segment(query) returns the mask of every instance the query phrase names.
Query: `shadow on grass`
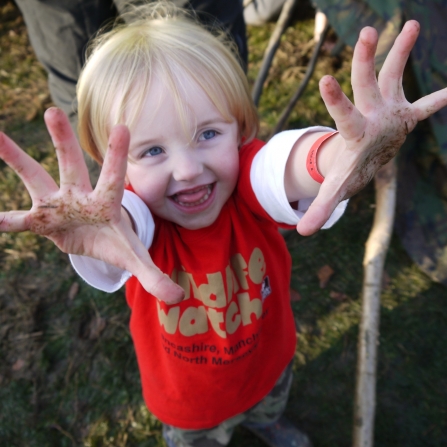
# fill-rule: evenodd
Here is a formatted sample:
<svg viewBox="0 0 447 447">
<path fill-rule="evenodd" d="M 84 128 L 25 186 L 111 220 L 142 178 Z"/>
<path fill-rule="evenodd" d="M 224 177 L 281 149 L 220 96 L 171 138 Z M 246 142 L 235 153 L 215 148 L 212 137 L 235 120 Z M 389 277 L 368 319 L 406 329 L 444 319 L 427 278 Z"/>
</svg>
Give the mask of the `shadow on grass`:
<svg viewBox="0 0 447 447">
<path fill-rule="evenodd" d="M 375 437 L 375 445 L 386 447 L 398 446 L 417 447 L 423 446 L 440 447 L 447 445 L 447 358 L 445 354 L 447 343 L 447 317 L 445 311 L 447 305 L 445 289 L 437 285 L 433 285 L 411 299 L 391 310 L 381 307 L 381 333 L 379 351 Z M 315 447 L 335 446 L 339 447 L 350 446 L 351 442 L 357 335 L 357 327 L 353 327 L 340 337 L 338 341 L 312 361 L 297 369 L 291 399 L 287 412 L 288 416 L 307 432 L 313 440 Z"/>
</svg>

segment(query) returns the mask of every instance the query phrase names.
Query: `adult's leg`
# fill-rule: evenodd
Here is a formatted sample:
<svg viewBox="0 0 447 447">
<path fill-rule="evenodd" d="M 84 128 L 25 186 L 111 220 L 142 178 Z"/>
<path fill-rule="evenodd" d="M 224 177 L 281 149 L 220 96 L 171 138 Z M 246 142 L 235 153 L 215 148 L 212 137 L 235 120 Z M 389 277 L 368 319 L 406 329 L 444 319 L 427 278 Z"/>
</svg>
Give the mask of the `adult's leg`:
<svg viewBox="0 0 447 447">
<path fill-rule="evenodd" d="M 104 23 L 116 16 L 116 9 L 111 0 L 16 0 L 26 23 L 30 40 L 37 57 L 48 73 L 48 85 L 53 102 L 68 115 L 72 128 L 76 133 L 77 127 L 76 83 L 85 60 L 85 53 L 89 39 L 97 32 Z M 99 166 L 84 152 L 85 159 L 88 166 L 92 183 L 96 183 L 99 173 Z"/>
<path fill-rule="evenodd" d="M 77 81 L 85 59 L 85 51 L 89 40 L 100 28 L 106 21 L 116 16 L 116 10 L 111 0 L 16 0 L 26 23 L 30 40 L 37 57 L 48 73 L 48 83 L 53 102 L 68 115 L 74 128 L 76 123 L 76 106 L 75 102 Z"/>
</svg>

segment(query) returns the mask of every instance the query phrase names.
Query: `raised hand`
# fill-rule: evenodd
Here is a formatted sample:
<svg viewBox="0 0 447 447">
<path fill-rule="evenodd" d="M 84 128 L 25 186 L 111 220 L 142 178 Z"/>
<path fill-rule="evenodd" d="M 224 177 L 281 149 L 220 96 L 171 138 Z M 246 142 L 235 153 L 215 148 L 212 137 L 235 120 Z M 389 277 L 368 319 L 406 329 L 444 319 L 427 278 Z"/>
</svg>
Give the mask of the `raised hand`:
<svg viewBox="0 0 447 447">
<path fill-rule="evenodd" d="M 372 178 L 378 169 L 394 157 L 405 140 L 407 134 L 412 131 L 418 122 L 427 118 L 447 104 L 447 89 L 440 90 L 420 99 L 412 104 L 407 101 L 403 92 L 402 79 L 405 66 L 418 35 L 420 27 L 416 21 L 410 21 L 406 23 L 389 53 L 377 79 L 375 74 L 374 59 L 378 38 L 376 30 L 368 26 L 361 31 L 353 56 L 351 79 L 355 105 L 345 96 L 336 80 L 330 76 L 323 77 L 320 82 L 320 91 L 328 111 L 334 120 L 344 142 L 343 149 L 338 152 L 315 200 L 298 225 L 297 230 L 304 235 L 312 234 L 324 224 L 340 201 L 352 196 L 363 188 Z"/>
<path fill-rule="evenodd" d="M 101 173 L 96 188 L 92 189 L 82 152 L 72 131 L 67 118 L 60 109 L 52 108 L 45 113 L 45 121 L 56 150 L 60 172 L 60 188 L 40 164 L 29 156 L 4 134 L 0 133 L 0 156 L 22 179 L 32 199 L 32 208 L 28 211 L 12 211 L 0 213 L 0 231 L 19 232 L 28 230 L 52 240 L 62 252 L 90 256 L 129 271 L 137 277 L 147 291 L 163 301 L 173 303 L 183 300 L 184 290 L 174 283 L 154 265 L 147 251 L 134 232 L 125 211 L 121 207 L 127 163 L 127 154 L 129 143 L 129 130 L 124 126 L 115 126 L 111 132 L 108 148 Z"/>
</svg>

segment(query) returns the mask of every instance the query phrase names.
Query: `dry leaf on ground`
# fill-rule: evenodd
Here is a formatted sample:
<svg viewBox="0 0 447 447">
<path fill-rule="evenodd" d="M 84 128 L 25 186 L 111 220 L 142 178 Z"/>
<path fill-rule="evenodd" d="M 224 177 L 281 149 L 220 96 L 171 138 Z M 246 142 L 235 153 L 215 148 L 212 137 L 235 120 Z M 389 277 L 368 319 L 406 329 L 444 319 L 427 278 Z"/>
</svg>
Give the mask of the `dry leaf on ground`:
<svg viewBox="0 0 447 447">
<path fill-rule="evenodd" d="M 319 269 L 317 273 L 318 279 L 319 277 L 319 282 L 320 288 L 325 288 L 327 285 L 330 279 L 334 273 L 334 271 L 329 265 L 325 265 Z"/>
<path fill-rule="evenodd" d="M 301 296 L 300 293 L 295 290 L 291 288 L 290 289 L 290 298 L 292 302 L 296 302 L 301 300 Z"/>
<path fill-rule="evenodd" d="M 345 294 L 341 292 L 335 291 L 330 291 L 330 295 L 329 293 L 330 298 L 331 298 L 338 301 L 344 301 L 348 299 L 348 295 Z"/>
</svg>

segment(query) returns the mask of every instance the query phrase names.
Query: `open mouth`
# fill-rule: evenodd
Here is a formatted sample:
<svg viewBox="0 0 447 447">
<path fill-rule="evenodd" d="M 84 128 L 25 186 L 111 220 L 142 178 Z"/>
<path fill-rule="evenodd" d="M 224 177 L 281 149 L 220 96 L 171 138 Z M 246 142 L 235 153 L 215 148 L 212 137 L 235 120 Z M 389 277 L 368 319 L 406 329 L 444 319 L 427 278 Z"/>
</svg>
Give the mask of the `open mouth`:
<svg viewBox="0 0 447 447">
<path fill-rule="evenodd" d="M 194 207 L 202 204 L 208 200 L 213 190 L 215 183 L 212 184 L 204 185 L 197 188 L 186 191 L 180 192 L 169 197 L 176 203 L 183 207 Z"/>
</svg>

